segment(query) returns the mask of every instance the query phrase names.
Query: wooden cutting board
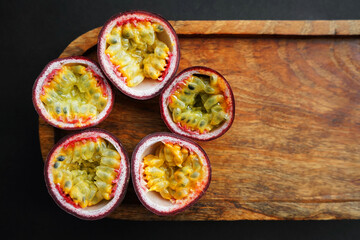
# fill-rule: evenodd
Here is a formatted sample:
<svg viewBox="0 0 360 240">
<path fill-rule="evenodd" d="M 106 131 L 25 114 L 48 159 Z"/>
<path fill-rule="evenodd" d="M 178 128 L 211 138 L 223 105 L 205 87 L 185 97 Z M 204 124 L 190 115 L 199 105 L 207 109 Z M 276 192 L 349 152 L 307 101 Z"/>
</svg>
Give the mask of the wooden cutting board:
<svg viewBox="0 0 360 240">
<path fill-rule="evenodd" d="M 211 161 L 213 172 L 211 185 L 201 200 L 189 210 L 175 216 L 159 217 L 146 210 L 139 202 L 130 183 L 126 196 L 122 204 L 109 217 L 118 219 L 141 220 L 207 220 L 274 219 L 360 219 L 360 21 L 341 21 L 170 21 L 179 35 L 181 50 L 180 70 L 195 65 L 204 65 L 219 71 L 230 83 L 234 92 L 236 103 L 236 117 L 232 128 L 221 138 L 208 142 L 199 142 L 208 154 Z M 115 106 L 108 118 L 97 126 L 113 133 L 122 141 L 130 156 L 137 143 L 148 134 L 159 131 L 168 131 L 160 116 L 158 98 L 145 101 L 134 100 L 115 90 L 116 96 Z M 97 28 L 76 38 L 64 51 L 60 57 L 84 55 L 96 60 L 96 46 L 98 34 L 101 28 Z M 44 160 L 55 142 L 70 132 L 56 129 L 48 125 L 40 118 L 39 123 L 40 144 Z"/>
</svg>

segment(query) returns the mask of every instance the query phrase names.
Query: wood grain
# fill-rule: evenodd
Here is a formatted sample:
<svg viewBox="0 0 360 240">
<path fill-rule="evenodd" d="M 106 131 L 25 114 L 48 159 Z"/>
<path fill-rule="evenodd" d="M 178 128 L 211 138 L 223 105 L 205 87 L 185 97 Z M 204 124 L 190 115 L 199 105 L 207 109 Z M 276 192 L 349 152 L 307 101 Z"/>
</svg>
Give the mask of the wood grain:
<svg viewBox="0 0 360 240">
<path fill-rule="evenodd" d="M 203 65 L 216 69 L 225 76 L 232 86 L 236 101 L 236 117 L 232 128 L 221 138 L 200 144 L 208 154 L 212 164 L 213 176 L 211 184 L 206 194 L 196 205 L 178 216 L 159 217 L 146 210 L 139 202 L 130 183 L 125 200 L 109 217 L 119 219 L 142 220 L 229 220 L 252 219 L 270 220 L 293 219 L 360 219 L 360 39 L 356 36 L 345 38 L 331 35 L 360 35 L 360 21 L 216 21 L 172 21 L 180 37 L 181 57 L 179 71 L 189 66 Z M 110 116 L 98 126 L 114 133 L 123 143 L 130 155 L 138 142 L 145 136 L 155 131 L 168 131 L 160 116 L 158 98 L 146 101 L 138 101 L 128 98 L 116 90 L 116 103 Z M 96 42 L 100 27 L 75 39 L 64 51 L 60 57 L 84 54 L 96 60 Z M 44 158 L 58 138 L 69 133 L 49 126 L 39 118 L 39 131 L 42 154 Z M 307 35 L 307 37 L 285 36 L 280 38 L 266 35 L 286 35 L 285 28 L 292 35 Z M 239 36 L 225 36 L 232 31 Z M 250 33 L 255 36 L 242 36 Z"/>
<path fill-rule="evenodd" d="M 308 36 L 315 35 L 360 35 L 360 20 L 349 20 L 317 21 L 285 21 L 269 20 L 265 21 L 261 20 L 254 21 L 242 20 L 227 20 L 225 21 L 171 21 L 171 23 L 174 27 L 177 33 L 181 35 L 191 35 L 195 34 L 206 35 L 218 34 L 227 35 L 302 35 Z"/>
</svg>

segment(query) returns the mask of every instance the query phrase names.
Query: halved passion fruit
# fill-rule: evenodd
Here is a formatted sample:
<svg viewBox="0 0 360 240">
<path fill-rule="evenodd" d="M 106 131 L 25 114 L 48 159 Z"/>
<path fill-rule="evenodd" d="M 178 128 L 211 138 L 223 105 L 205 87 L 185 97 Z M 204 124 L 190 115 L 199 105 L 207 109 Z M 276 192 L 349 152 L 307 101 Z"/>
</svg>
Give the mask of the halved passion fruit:
<svg viewBox="0 0 360 240">
<path fill-rule="evenodd" d="M 211 140 L 221 136 L 230 128 L 234 119 L 235 107 L 234 97 L 230 86 L 223 76 L 214 70 L 204 67 L 192 67 L 182 71 L 174 79 L 161 93 L 160 102 L 161 114 L 164 121 L 170 130 L 175 133 L 198 140 Z"/>
<path fill-rule="evenodd" d="M 114 98 L 110 87 L 100 69 L 96 63 L 89 59 L 84 57 L 70 57 L 51 61 L 44 69 L 36 81 L 33 87 L 33 94 L 32 98 L 35 108 L 40 116 L 44 118 L 52 126 L 64 129 L 80 129 L 96 125 L 106 118 L 109 114 L 112 108 L 114 102 Z"/>
<path fill-rule="evenodd" d="M 48 155 L 44 170 L 46 185 L 51 196 L 60 207 L 67 212 L 81 219 L 92 220 L 103 218 L 107 215 L 119 205 L 125 195 L 130 175 L 128 156 L 125 150 L 118 139 L 111 134 L 103 130 L 97 129 L 91 129 L 61 139 L 53 148 Z"/>
<path fill-rule="evenodd" d="M 132 181 L 137 195 L 139 199 L 146 208 L 158 215 L 171 215 L 176 214 L 186 209 L 195 203 L 206 192 L 211 180 L 211 169 L 210 162 L 204 150 L 196 143 L 186 138 L 169 133 L 154 133 L 144 138 L 136 147 L 132 156 Z"/>
<path fill-rule="evenodd" d="M 176 73 L 178 66 L 180 57 L 179 42 L 175 31 L 167 20 L 158 15 L 152 13 L 141 11 L 130 11 L 118 14 L 109 19 L 103 27 L 99 35 L 98 42 L 98 57 L 100 65 L 106 75 L 120 91 L 133 98 L 142 100 L 151 98 L 157 95 L 166 84 Z"/>
</svg>

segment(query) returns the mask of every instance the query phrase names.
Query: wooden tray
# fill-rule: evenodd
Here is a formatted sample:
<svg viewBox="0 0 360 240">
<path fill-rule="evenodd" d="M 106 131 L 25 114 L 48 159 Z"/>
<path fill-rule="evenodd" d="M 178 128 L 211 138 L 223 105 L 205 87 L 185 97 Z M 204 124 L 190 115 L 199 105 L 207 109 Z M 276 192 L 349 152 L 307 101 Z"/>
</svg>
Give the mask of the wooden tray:
<svg viewBox="0 0 360 240">
<path fill-rule="evenodd" d="M 211 185 L 201 200 L 189 210 L 175 216 L 159 217 L 146 210 L 139 202 L 130 183 L 126 196 L 121 206 L 111 214 L 110 218 L 136 220 L 179 220 L 302 219 L 360 219 L 360 21 L 171 21 L 179 36 L 181 48 L 181 58 L 179 70 L 196 65 L 203 65 L 216 69 L 225 76 L 232 86 L 236 101 L 236 118 L 231 129 L 222 138 L 209 142 L 199 142 L 211 159 L 213 172 Z M 168 131 L 160 116 L 158 98 L 146 101 L 139 101 L 128 98 L 116 90 L 116 103 L 110 116 L 98 126 L 115 134 L 123 143 L 130 155 L 138 142 L 148 134 L 159 131 Z M 96 43 L 100 27 L 84 34 L 73 41 L 59 57 L 83 55 L 96 59 Z M 48 125 L 40 117 L 39 122 L 40 144 L 44 160 L 54 143 L 62 136 L 71 132 L 58 130 Z"/>
</svg>

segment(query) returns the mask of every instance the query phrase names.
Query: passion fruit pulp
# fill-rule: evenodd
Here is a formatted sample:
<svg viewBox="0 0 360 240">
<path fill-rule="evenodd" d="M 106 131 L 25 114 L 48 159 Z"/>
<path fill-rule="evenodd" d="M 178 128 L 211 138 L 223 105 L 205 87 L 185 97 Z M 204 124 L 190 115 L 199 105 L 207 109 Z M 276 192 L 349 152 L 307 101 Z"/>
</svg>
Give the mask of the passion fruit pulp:
<svg viewBox="0 0 360 240">
<path fill-rule="evenodd" d="M 206 67 L 192 67 L 184 70 L 176 76 L 162 92 L 160 98 L 160 106 L 162 118 L 171 131 L 183 136 L 198 140 L 211 140 L 222 136 L 231 126 L 234 119 L 235 107 L 234 97 L 230 86 L 224 77 L 216 71 Z"/>
<path fill-rule="evenodd" d="M 143 11 L 130 11 L 118 14 L 109 19 L 103 27 L 99 35 L 98 42 L 98 57 L 100 65 L 105 74 L 121 92 L 133 98 L 142 100 L 149 99 L 159 94 L 161 90 L 166 84 L 175 74 L 177 70 L 180 58 L 179 42 L 175 31 L 167 20 L 158 15 Z"/>
<path fill-rule="evenodd" d="M 191 206 L 200 199 L 207 189 L 211 180 L 211 169 L 210 162 L 204 150 L 196 143 L 186 138 L 170 133 L 155 133 L 149 135 L 140 141 L 133 152 L 131 166 L 132 164 L 132 179 L 135 191 L 139 199 L 146 208 L 157 215 L 173 215 L 185 210 Z"/>
<path fill-rule="evenodd" d="M 34 106 L 40 116 L 52 126 L 64 129 L 81 129 L 96 125 L 105 119 L 110 113 L 114 102 L 114 98 L 110 87 L 100 69 L 96 63 L 89 59 L 84 57 L 70 57 L 68 58 L 56 59 L 50 62 L 44 69 L 34 84 L 33 89 L 33 96 L 32 98 Z"/>
<path fill-rule="evenodd" d="M 108 132 L 98 129 L 90 129 L 61 139 L 53 148 L 50 152 L 47 158 L 44 170 L 46 185 L 51 196 L 60 207 L 67 212 L 81 219 L 92 220 L 103 218 L 107 215 L 119 205 L 125 195 L 130 175 L 130 172 L 127 153 L 117 138 Z"/>
</svg>

